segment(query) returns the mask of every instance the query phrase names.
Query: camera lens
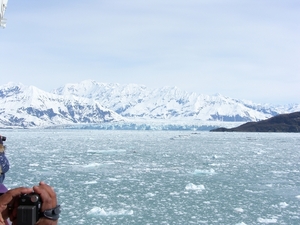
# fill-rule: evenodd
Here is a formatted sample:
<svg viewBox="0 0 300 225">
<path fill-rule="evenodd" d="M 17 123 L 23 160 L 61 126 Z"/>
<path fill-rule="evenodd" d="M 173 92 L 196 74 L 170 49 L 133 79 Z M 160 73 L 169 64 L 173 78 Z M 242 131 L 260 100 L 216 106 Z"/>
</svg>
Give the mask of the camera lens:
<svg viewBox="0 0 300 225">
<path fill-rule="evenodd" d="M 37 202 L 39 199 L 40 198 L 36 195 L 32 195 L 30 199 L 32 203 L 33 202 Z"/>
</svg>

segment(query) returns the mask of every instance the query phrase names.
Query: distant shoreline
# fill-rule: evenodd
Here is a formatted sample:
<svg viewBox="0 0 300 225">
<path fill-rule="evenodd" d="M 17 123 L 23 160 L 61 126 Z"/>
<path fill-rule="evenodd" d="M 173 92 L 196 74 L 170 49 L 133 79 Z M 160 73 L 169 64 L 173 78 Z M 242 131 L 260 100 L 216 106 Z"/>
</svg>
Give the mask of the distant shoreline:
<svg viewBox="0 0 300 225">
<path fill-rule="evenodd" d="M 295 113 L 283 114 L 277 115 L 268 119 L 256 122 L 248 122 L 237 127 L 232 128 L 228 128 L 222 127 L 211 130 L 211 132 L 281 132 L 296 133 L 300 133 L 300 112 L 293 112 Z"/>
</svg>

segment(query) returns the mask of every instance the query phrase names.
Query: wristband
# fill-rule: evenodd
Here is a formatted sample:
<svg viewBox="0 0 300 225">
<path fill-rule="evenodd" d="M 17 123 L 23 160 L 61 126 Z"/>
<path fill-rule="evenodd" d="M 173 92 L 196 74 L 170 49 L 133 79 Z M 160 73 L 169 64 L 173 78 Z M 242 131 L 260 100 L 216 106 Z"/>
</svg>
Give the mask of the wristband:
<svg viewBox="0 0 300 225">
<path fill-rule="evenodd" d="M 61 213 L 60 206 L 61 205 L 58 205 L 54 208 L 46 210 L 43 213 L 42 211 L 42 216 L 48 219 L 53 220 L 57 220 L 59 217 L 60 211 Z"/>
</svg>

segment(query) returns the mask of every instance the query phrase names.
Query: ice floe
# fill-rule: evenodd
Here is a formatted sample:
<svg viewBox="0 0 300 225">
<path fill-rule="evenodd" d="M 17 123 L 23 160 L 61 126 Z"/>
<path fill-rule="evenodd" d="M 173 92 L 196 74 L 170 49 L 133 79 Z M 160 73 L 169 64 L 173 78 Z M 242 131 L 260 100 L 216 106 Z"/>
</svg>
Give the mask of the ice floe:
<svg viewBox="0 0 300 225">
<path fill-rule="evenodd" d="M 201 191 L 205 190 L 205 189 L 204 185 L 196 185 L 192 183 L 190 183 L 186 185 L 185 189 L 188 190 L 197 191 Z"/>
<path fill-rule="evenodd" d="M 267 219 L 269 218 L 259 218 L 258 217 L 257 222 L 265 224 L 270 224 L 277 223 L 277 219 L 275 218 Z"/>
<path fill-rule="evenodd" d="M 95 207 L 86 213 L 91 216 L 126 216 L 133 215 L 133 210 L 130 210 L 120 209 L 116 211 L 112 209 L 104 209 L 100 207 Z"/>
</svg>

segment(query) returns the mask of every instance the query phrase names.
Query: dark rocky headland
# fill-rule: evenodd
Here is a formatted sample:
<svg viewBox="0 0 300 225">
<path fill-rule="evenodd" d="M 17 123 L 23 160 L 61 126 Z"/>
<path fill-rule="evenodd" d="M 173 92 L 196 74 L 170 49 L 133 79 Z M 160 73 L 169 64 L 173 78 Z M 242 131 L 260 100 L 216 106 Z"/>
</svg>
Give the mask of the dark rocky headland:
<svg viewBox="0 0 300 225">
<path fill-rule="evenodd" d="M 211 132 L 300 132 L 300 112 L 293 112 L 295 113 L 277 115 L 268 119 L 256 122 L 250 122 L 246 123 L 234 128 L 219 128 L 211 130 Z"/>
</svg>

